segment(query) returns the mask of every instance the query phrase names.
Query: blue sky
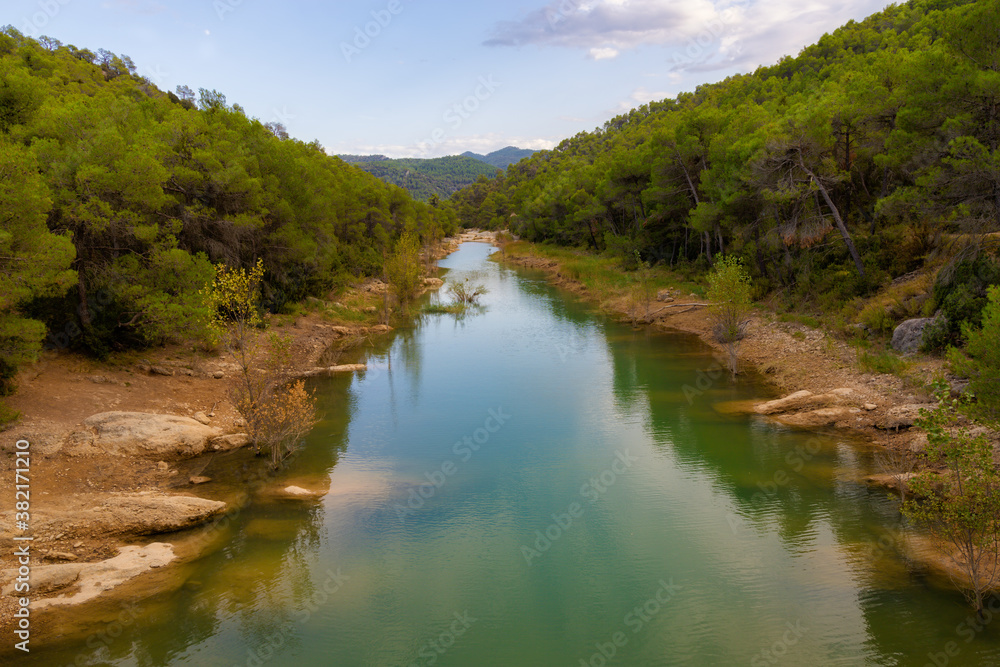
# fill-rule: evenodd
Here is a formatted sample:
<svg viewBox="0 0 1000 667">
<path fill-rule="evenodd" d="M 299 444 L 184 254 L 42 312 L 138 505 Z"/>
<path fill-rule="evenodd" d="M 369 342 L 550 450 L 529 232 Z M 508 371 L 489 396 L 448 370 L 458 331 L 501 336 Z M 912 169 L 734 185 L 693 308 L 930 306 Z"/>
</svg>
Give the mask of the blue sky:
<svg viewBox="0 0 1000 667">
<path fill-rule="evenodd" d="M 332 153 L 380 153 L 395 157 L 433 157 L 471 150 L 484 153 L 509 145 L 546 149 L 579 132 L 592 130 L 614 116 L 654 99 L 662 99 L 790 55 L 852 18 L 861 19 L 885 7 L 886 0 L 558 0 L 471 1 L 441 0 L 363 0 L 346 2 L 242 0 L 7 0 L 0 11 L 0 25 L 9 24 L 32 36 L 47 35 L 82 48 L 102 48 L 132 57 L 140 73 L 166 91 L 181 85 L 218 90 L 259 120 L 283 122 L 292 136 L 308 141 L 317 139 Z"/>
</svg>

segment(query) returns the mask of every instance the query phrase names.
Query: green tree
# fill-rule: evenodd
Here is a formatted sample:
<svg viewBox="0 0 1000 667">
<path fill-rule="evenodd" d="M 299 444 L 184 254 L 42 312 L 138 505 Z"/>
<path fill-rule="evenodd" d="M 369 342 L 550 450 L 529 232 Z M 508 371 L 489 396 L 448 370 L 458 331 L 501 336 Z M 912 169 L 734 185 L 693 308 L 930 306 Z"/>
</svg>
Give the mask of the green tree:
<svg viewBox="0 0 1000 667">
<path fill-rule="evenodd" d="M 240 372 L 230 387 L 230 397 L 234 406 L 246 422 L 247 432 L 256 451 L 269 453 L 273 467 L 277 466 L 297 449 L 301 440 L 315 424 L 315 399 L 305 388 L 302 381 L 292 381 L 288 371 L 291 360 L 289 339 L 274 335 L 265 337 L 261 329 L 261 286 L 264 274 L 263 263 L 259 261 L 250 271 L 222 266 L 218 268 L 214 283 L 206 290 L 205 297 L 213 312 L 213 327 L 218 338 L 237 363 Z"/>
<path fill-rule="evenodd" d="M 13 379 L 19 366 L 36 358 L 45 334 L 43 323 L 22 316 L 21 308 L 29 299 L 63 293 L 76 281 L 76 275 L 70 268 L 75 253 L 69 237 L 50 233 L 46 225 L 46 216 L 51 206 L 49 193 L 38 172 L 38 166 L 31 152 L 0 138 L 0 395 L 7 395 L 13 388 Z"/>
<path fill-rule="evenodd" d="M 982 313 L 982 327 L 975 327 L 967 323 L 963 327 L 963 333 L 967 340 L 966 348 L 962 351 L 952 348 L 949 352 L 949 358 L 957 372 L 970 378 L 970 389 L 978 400 L 978 410 L 985 416 L 995 421 L 1000 420 L 1000 285 L 989 288 L 988 293 L 989 301 Z"/>
<path fill-rule="evenodd" d="M 962 571 L 965 579 L 961 584 L 969 601 L 978 613 L 983 613 L 985 595 L 1000 582 L 998 559 L 1000 552 L 1000 475 L 994 462 L 992 447 L 984 435 L 972 436 L 966 427 L 956 425 L 959 401 L 947 399 L 948 389 L 943 384 L 938 387 L 939 406 L 934 410 L 924 413 L 918 425 L 928 433 L 927 457 L 929 463 L 946 467 L 942 474 L 931 471 L 921 473 L 910 481 L 911 498 L 902 504 L 902 510 L 905 515 L 926 528 L 941 541 Z"/>
<path fill-rule="evenodd" d="M 738 257 L 730 255 L 719 258 L 708 278 L 708 287 L 707 296 L 711 303 L 710 309 L 714 323 L 713 331 L 717 341 L 725 345 L 728 353 L 731 373 L 735 376 L 739 373 L 739 362 L 738 355 L 740 342 L 746 337 L 752 294 L 751 280 Z"/>
<path fill-rule="evenodd" d="M 420 286 L 421 278 L 420 247 L 417 237 L 412 233 L 406 233 L 397 240 L 393 251 L 386 262 L 386 274 L 389 284 L 401 307 L 405 310 L 416 296 Z"/>
</svg>

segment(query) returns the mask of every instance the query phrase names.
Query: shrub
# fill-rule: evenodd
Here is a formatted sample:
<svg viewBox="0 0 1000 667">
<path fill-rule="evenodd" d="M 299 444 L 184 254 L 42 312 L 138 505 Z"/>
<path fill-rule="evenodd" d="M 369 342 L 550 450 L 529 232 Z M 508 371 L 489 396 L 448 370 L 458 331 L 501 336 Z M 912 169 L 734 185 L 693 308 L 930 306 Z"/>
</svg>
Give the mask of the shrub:
<svg viewBox="0 0 1000 667">
<path fill-rule="evenodd" d="M 982 320 L 982 313 L 987 303 L 987 288 L 1000 282 L 1000 266 L 990 257 L 981 255 L 974 259 L 961 261 L 942 270 L 934 287 L 932 310 L 941 310 L 943 317 L 929 327 L 924 333 L 923 346 L 926 351 L 937 351 L 952 346 L 960 346 L 963 342 L 963 329 L 964 325 L 979 326 Z"/>
<path fill-rule="evenodd" d="M 993 420 L 1000 420 L 1000 285 L 989 288 L 987 305 L 982 312 L 982 327 L 974 327 L 967 323 L 963 326 L 963 332 L 968 342 L 964 352 L 952 348 L 949 352 L 949 359 L 957 372 L 970 378 L 970 389 L 978 399 L 977 409 L 985 416 Z"/>
<path fill-rule="evenodd" d="M 730 369 L 734 377 L 738 372 L 738 354 L 739 342 L 745 337 L 751 303 L 752 287 L 749 275 L 739 259 L 733 255 L 719 258 L 713 270 L 708 277 L 709 286 L 706 297 L 712 302 L 711 311 L 714 322 L 713 331 L 717 340 L 726 346 L 729 356 Z"/>
</svg>

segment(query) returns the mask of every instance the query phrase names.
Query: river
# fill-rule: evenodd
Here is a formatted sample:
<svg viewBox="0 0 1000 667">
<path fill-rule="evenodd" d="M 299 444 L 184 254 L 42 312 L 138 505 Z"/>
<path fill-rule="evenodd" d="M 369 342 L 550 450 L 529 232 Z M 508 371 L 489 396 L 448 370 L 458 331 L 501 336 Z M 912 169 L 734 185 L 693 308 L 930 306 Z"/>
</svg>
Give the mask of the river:
<svg viewBox="0 0 1000 667">
<path fill-rule="evenodd" d="M 110 637 L 32 651 L 33 664 L 342 666 L 865 665 L 1000 665 L 1000 634 L 994 626 L 972 629 L 962 595 L 930 582 L 899 551 L 900 519 L 893 499 L 862 482 L 872 468 L 871 451 L 841 434 L 791 431 L 760 418 L 723 414 L 717 404 L 768 395 L 765 385 L 751 375 L 734 382 L 721 372 L 708 347 L 691 336 L 630 329 L 594 313 L 586 304 L 547 285 L 543 276 L 489 262 L 490 246 L 470 242 L 441 263 L 449 280 L 487 285 L 482 311 L 461 316 L 429 315 L 368 351 L 369 372 L 316 382 L 323 418 L 282 480 L 330 491 L 318 502 L 259 500 L 235 519 L 219 548 L 186 568 L 181 590 L 138 603 L 134 619 Z"/>
</svg>

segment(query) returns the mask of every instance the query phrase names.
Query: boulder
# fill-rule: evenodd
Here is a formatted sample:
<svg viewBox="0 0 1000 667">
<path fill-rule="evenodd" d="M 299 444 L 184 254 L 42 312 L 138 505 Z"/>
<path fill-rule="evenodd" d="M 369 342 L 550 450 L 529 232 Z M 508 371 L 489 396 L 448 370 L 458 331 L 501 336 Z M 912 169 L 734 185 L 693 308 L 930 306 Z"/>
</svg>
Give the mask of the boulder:
<svg viewBox="0 0 1000 667">
<path fill-rule="evenodd" d="M 39 611 L 51 606 L 72 605 L 92 600 L 101 594 L 154 569 L 166 566 L 176 558 L 171 544 L 156 543 L 143 546 L 127 546 L 122 548 L 116 557 L 95 563 L 56 565 L 35 567 L 32 571 L 32 585 L 33 589 L 37 573 L 53 567 L 53 572 L 44 572 L 43 576 L 61 581 L 71 578 L 76 573 L 76 579 L 72 581 L 72 595 L 65 595 L 58 597 L 32 600 L 32 611 Z"/>
<path fill-rule="evenodd" d="M 890 346 L 899 353 L 908 355 L 916 353 L 920 348 L 922 344 L 924 331 L 929 324 L 934 321 L 934 318 L 918 318 L 904 321 L 895 329 Z"/>
<path fill-rule="evenodd" d="M 839 405 L 850 399 L 854 394 L 852 389 L 842 388 L 823 394 L 814 394 L 808 391 L 800 391 L 779 399 L 759 404 L 753 409 L 757 414 L 770 415 L 806 410 L 814 410 L 834 405 Z"/>
<path fill-rule="evenodd" d="M 145 457 L 155 460 L 191 458 L 204 453 L 210 440 L 223 434 L 219 429 L 210 427 L 190 418 L 171 415 L 118 412 L 109 412 L 95 415 L 85 420 L 84 424 L 90 431 L 75 431 L 69 438 L 67 450 L 87 449 L 114 455 L 125 455 Z"/>
<path fill-rule="evenodd" d="M 920 417 L 921 410 L 933 410 L 937 404 L 907 404 L 890 408 L 875 421 L 874 425 L 878 428 L 885 430 L 891 430 L 906 429 L 912 427 Z"/>
<path fill-rule="evenodd" d="M 83 564 L 68 564 L 66 565 L 44 565 L 32 567 L 30 578 L 31 592 L 36 595 L 41 595 L 65 588 L 78 580 Z M 17 597 L 24 594 L 14 590 L 15 583 L 11 582 L 3 587 L 2 595 Z M 4 582 L 16 576 L 16 569 L 10 569 L 3 572 L 0 576 Z"/>
<path fill-rule="evenodd" d="M 832 425 L 840 421 L 848 419 L 860 410 L 843 407 L 830 407 L 820 409 L 776 416 L 775 419 L 779 422 L 786 425 L 801 428 L 818 428 Z"/>
<path fill-rule="evenodd" d="M 244 433 L 239 433 L 215 437 L 209 441 L 209 446 L 212 451 L 216 451 L 227 452 L 236 450 L 246 446 L 250 443 L 250 438 L 248 434 Z"/>
<path fill-rule="evenodd" d="M 291 498 L 316 498 L 324 495 L 322 492 L 312 491 L 296 486 L 289 486 L 282 490 L 281 495 Z"/>
<path fill-rule="evenodd" d="M 76 513 L 76 518 L 83 521 L 92 531 L 113 534 L 151 535 L 178 531 L 199 525 L 224 512 L 228 506 L 223 502 L 188 496 L 171 496 L 156 494 L 123 494 L 110 497 L 99 506 Z"/>
</svg>

